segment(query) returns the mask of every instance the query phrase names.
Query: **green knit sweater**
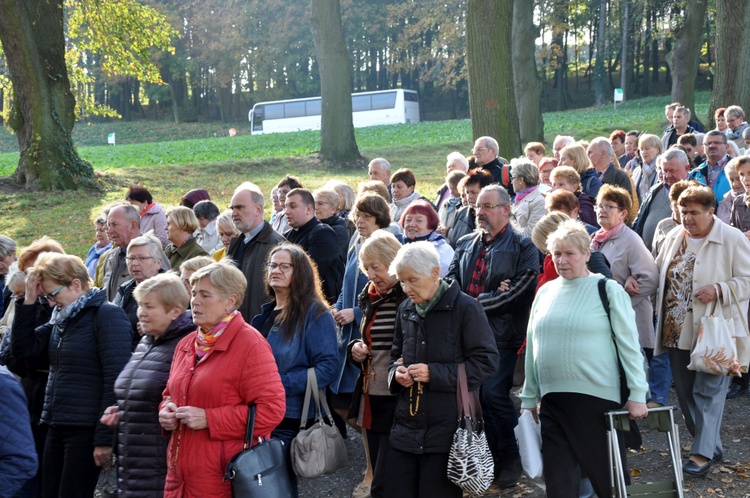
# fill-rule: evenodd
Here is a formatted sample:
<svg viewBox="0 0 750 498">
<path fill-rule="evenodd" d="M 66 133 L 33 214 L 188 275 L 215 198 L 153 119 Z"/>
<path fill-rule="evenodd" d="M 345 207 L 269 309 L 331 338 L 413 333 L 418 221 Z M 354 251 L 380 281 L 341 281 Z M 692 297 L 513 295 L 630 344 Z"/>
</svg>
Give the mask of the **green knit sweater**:
<svg viewBox="0 0 750 498">
<path fill-rule="evenodd" d="M 602 275 L 592 274 L 587 277 L 569 280 L 560 277 L 542 286 L 533 304 L 527 335 L 526 366 L 526 379 L 521 396 L 523 408 L 535 408 L 538 399 L 551 392 L 579 393 L 619 402 L 620 395 L 617 359 L 608 318 L 600 299 L 597 284 Z M 629 296 L 617 282 L 609 280 L 606 287 L 610 305 L 611 318 L 621 359 L 631 393 L 630 400 L 644 403 L 648 387 L 639 346 L 635 317 Z"/>
</svg>

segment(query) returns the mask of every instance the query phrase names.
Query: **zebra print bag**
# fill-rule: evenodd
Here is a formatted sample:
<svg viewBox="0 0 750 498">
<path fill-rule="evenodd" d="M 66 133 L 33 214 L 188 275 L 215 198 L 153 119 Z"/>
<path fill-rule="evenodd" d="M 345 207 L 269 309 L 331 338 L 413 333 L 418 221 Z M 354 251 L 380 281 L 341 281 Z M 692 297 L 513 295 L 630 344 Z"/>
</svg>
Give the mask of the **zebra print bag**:
<svg viewBox="0 0 750 498">
<path fill-rule="evenodd" d="M 458 411 L 458 427 L 454 435 L 448 458 L 447 473 L 448 479 L 470 495 L 477 497 L 482 495 L 489 489 L 494 477 L 494 464 L 484 429 L 481 408 L 476 391 L 468 392 L 468 387 L 465 366 L 462 362 L 458 367 L 457 403 Z"/>
</svg>

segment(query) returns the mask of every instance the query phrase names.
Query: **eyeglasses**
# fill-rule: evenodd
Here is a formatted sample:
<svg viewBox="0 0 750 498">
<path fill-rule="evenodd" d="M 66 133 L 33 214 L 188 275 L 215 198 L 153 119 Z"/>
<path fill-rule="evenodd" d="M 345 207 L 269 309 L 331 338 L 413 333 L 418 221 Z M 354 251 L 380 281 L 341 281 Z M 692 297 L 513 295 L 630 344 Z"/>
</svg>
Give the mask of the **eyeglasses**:
<svg viewBox="0 0 750 498">
<path fill-rule="evenodd" d="M 151 257 L 134 257 L 128 256 L 125 258 L 127 263 L 132 263 L 137 261 L 140 264 L 145 262 L 149 260 L 154 260 L 155 262 L 155 259 Z"/>
<path fill-rule="evenodd" d="M 615 205 L 605 205 L 599 204 L 595 206 L 594 207 L 595 211 L 607 211 L 619 209 L 619 206 Z"/>
<path fill-rule="evenodd" d="M 294 267 L 294 265 L 290 263 L 269 263 L 268 266 L 268 270 L 271 271 L 278 269 L 284 273 L 288 271 Z"/>
<path fill-rule="evenodd" d="M 475 154 L 481 152 L 487 151 L 489 149 L 485 147 L 479 147 L 481 148 L 476 148 L 471 151 Z"/>
<path fill-rule="evenodd" d="M 484 204 L 477 204 L 476 207 L 478 209 L 490 210 L 499 207 L 505 206 L 505 204 L 490 204 L 486 203 Z"/>
<path fill-rule="evenodd" d="M 714 146 L 727 145 L 723 142 L 716 141 L 714 142 L 705 142 L 704 145 L 707 146 Z"/>
<path fill-rule="evenodd" d="M 49 294 L 43 294 L 42 297 L 49 302 L 50 301 L 55 301 L 55 297 L 68 285 L 61 285 L 61 286 L 51 293 Z"/>
</svg>

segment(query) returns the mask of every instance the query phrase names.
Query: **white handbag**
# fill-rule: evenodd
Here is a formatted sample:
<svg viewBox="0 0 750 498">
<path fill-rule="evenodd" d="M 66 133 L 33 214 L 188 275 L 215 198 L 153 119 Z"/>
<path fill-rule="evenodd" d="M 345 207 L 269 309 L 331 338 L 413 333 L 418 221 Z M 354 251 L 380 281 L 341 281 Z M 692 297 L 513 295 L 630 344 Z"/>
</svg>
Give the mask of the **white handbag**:
<svg viewBox="0 0 750 498">
<path fill-rule="evenodd" d="M 691 353 L 691 361 L 687 369 L 715 375 L 740 376 L 741 372 L 734 335 L 734 324 L 731 316 L 725 317 L 721 306 L 718 298 L 707 306 L 705 315 L 701 319 L 701 325 L 698 331 L 695 345 Z M 717 296 L 719 295 L 718 285 L 714 284 Z"/>
<path fill-rule="evenodd" d="M 534 419 L 533 414 L 529 411 L 525 410 L 520 416 L 517 425 L 514 430 L 518 445 L 522 466 L 525 473 L 532 479 L 541 477 L 543 473 L 542 448 L 540 425 Z"/>
</svg>

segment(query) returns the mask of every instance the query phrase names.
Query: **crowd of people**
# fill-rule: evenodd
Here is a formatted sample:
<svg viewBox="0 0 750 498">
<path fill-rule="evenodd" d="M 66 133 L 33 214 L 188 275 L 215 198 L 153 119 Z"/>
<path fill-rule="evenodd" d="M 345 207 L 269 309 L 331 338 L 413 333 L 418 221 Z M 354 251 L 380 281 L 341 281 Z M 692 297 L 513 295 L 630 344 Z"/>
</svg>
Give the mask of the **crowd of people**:
<svg viewBox="0 0 750 498">
<path fill-rule="evenodd" d="M 106 207 L 93 223 L 95 242 L 84 259 L 68 254 L 58 242 L 44 236 L 21 250 L 11 238 L 0 235 L 0 274 L 4 274 L 0 327 L 0 389 L 5 393 L 0 426 L 0 486 L 5 497 L 93 497 L 101 467 L 116 466 L 119 497 L 231 497 L 230 483 L 223 480 L 228 460 L 242 448 L 249 403 L 257 405 L 253 439 L 272 437 L 284 440 L 290 480 L 297 489 L 288 449 L 306 415 L 302 409 L 308 369 L 313 368 L 344 437 L 349 426 L 362 433 L 367 467 L 363 480 L 352 492 L 353 498 L 463 496 L 447 476 L 448 455 L 457 423 L 457 371 L 464 364 L 469 390 L 479 392 L 498 487 L 515 487 L 523 471 L 514 431 L 520 410 L 530 410 L 541 427 L 547 496 L 610 496 L 604 412 L 624 407 L 634 421 L 645 417 L 650 407 L 666 406 L 672 382 L 692 444 L 682 465 L 685 474 L 704 475 L 724 457 L 720 431 L 725 400 L 748 392 L 747 375 L 734 379 L 687 369 L 705 308 L 715 301 L 727 316 L 747 315 L 750 295 L 750 157 L 741 155 L 750 142 L 750 130 L 738 105 L 716 111 L 717 129 L 705 132 L 677 102 L 665 108 L 670 124 L 662 136 L 622 130 L 588 141 L 557 135 L 549 157 L 543 143 L 530 142 L 521 157 L 504 160 L 494 137 L 478 137 L 468 157 L 456 151 L 447 156 L 445 183 L 427 198 L 414 172 L 378 157 L 368 165 L 368 178 L 355 186 L 333 180 L 313 191 L 288 174 L 271 190 L 272 216 L 265 219 L 266 195 L 250 181 L 237 186 L 224 213 L 203 189 L 186 192 L 178 206 L 162 207 L 145 186 L 132 186 L 121 201 Z M 519 401 L 511 392 L 519 376 L 524 379 Z M 735 336 L 748 335 L 737 318 Z M 630 393 L 622 397 L 620 369 Z"/>
</svg>

